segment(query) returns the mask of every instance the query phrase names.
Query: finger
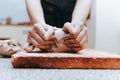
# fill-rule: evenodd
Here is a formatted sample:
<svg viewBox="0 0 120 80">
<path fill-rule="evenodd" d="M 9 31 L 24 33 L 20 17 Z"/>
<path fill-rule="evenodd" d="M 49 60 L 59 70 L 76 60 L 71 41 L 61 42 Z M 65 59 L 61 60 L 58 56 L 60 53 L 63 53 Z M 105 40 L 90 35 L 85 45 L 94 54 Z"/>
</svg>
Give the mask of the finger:
<svg viewBox="0 0 120 80">
<path fill-rule="evenodd" d="M 34 46 L 41 49 L 49 49 L 51 45 L 48 45 L 48 44 L 52 44 L 52 42 L 47 42 L 47 44 L 44 44 L 46 42 L 42 42 L 44 43 L 40 45 L 36 42 L 38 41 L 36 41 L 32 38 L 30 38 L 29 41 L 32 45 L 33 43 L 33 47 Z"/>
<path fill-rule="evenodd" d="M 51 37 L 49 36 L 52 36 L 54 32 L 54 28 L 52 26 L 48 26 L 48 30 L 46 32 L 44 36 L 44 39 L 47 40 Z"/>
<path fill-rule="evenodd" d="M 32 52 L 35 47 L 31 44 L 30 43 L 26 43 L 24 47 L 23 48 L 24 50 L 28 52 Z"/>
<path fill-rule="evenodd" d="M 55 36 L 53 35 L 49 37 L 48 41 L 54 41 L 55 40 Z"/>
<path fill-rule="evenodd" d="M 30 47 L 24 47 L 24 50 L 28 52 L 32 52 L 34 50 Z"/>
<path fill-rule="evenodd" d="M 34 35 L 35 34 L 30 33 L 32 34 L 30 37 L 34 39 L 35 41 L 36 39 L 36 42 L 40 45 L 50 45 L 54 43 L 53 38 L 52 38 L 49 40 L 44 40 L 40 38 L 36 38 Z"/>
<path fill-rule="evenodd" d="M 48 39 L 50 40 L 44 40 L 41 45 L 53 45 L 55 40 L 55 38 L 56 37 L 52 36 Z"/>
<path fill-rule="evenodd" d="M 84 48 L 88 42 L 88 36 L 85 36 L 81 42 L 80 41 L 80 45 L 78 41 L 77 43 L 77 41 L 73 39 L 67 40 L 63 43 L 66 43 L 64 44 L 68 46 L 67 47 L 71 48 L 75 48 L 80 47 Z"/>
<path fill-rule="evenodd" d="M 77 29 L 75 30 L 78 30 L 76 34 L 74 35 L 66 34 L 64 37 L 64 39 L 68 39 L 75 38 L 79 35 L 82 30 L 84 25 L 81 23 L 82 24 L 77 24 L 73 26 Z"/>
<path fill-rule="evenodd" d="M 75 24 L 74 26 L 77 31 L 76 35 L 75 33 L 75 39 L 77 37 L 82 30 L 84 25 L 81 23 L 79 24 Z"/>
<path fill-rule="evenodd" d="M 43 26 L 39 25 L 40 24 L 35 24 L 33 28 L 35 31 L 36 32 L 40 35 L 42 39 L 44 39 L 44 35 L 46 32 L 46 31 Z"/>
<path fill-rule="evenodd" d="M 85 36 L 86 36 L 88 32 L 86 27 L 83 28 L 83 29 L 79 34 L 76 39 L 79 43 L 84 37 Z"/>
<path fill-rule="evenodd" d="M 40 44 L 45 46 L 48 45 L 53 45 L 54 43 L 54 41 L 44 41 L 44 43 Z"/>
<path fill-rule="evenodd" d="M 47 50 L 51 49 L 51 45 L 45 45 L 47 46 L 40 45 L 39 49 L 40 48 L 42 50 Z"/>
<path fill-rule="evenodd" d="M 86 42 L 82 47 L 82 49 L 86 48 L 87 44 Z"/>
<path fill-rule="evenodd" d="M 43 43 L 43 39 L 33 30 L 32 32 L 30 29 L 29 34 L 33 39 L 35 39 L 39 44 Z"/>
<path fill-rule="evenodd" d="M 83 46 L 87 44 L 88 42 L 88 35 L 87 35 L 80 41 L 80 45 Z"/>
<path fill-rule="evenodd" d="M 63 38 L 66 33 L 60 28 L 56 29 L 55 28 L 54 35 L 55 37 L 58 42 L 62 39 L 63 39 Z"/>
<path fill-rule="evenodd" d="M 71 39 L 75 39 L 75 36 L 73 35 L 68 34 L 64 35 L 63 39 L 66 40 Z"/>
<path fill-rule="evenodd" d="M 75 29 L 80 31 L 80 29 L 81 31 L 84 25 L 82 22 L 81 23 L 73 25 Z"/>
<path fill-rule="evenodd" d="M 69 40 L 65 40 L 63 41 L 67 44 L 76 44 L 80 42 L 78 42 L 74 39 L 67 39 Z"/>
<path fill-rule="evenodd" d="M 28 42 L 32 44 L 34 46 L 38 48 L 39 48 L 39 43 L 31 37 L 30 37 Z"/>
<path fill-rule="evenodd" d="M 76 53 L 83 49 L 84 48 L 79 48 L 81 47 L 77 48 L 70 48 L 74 51 L 72 52 L 76 52 Z"/>
<path fill-rule="evenodd" d="M 70 44 L 66 46 L 69 48 L 77 48 L 81 46 L 78 44 Z"/>
<path fill-rule="evenodd" d="M 63 29 L 64 32 L 67 33 L 74 34 L 72 35 L 76 34 L 77 30 L 71 25 L 72 24 L 68 22 L 64 24 Z"/>
</svg>

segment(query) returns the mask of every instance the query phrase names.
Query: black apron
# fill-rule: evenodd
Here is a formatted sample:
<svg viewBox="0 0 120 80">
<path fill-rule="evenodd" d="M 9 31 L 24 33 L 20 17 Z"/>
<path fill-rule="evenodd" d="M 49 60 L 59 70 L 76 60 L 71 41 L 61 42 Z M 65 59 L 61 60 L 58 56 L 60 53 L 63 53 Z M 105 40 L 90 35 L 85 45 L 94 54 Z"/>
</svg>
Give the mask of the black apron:
<svg viewBox="0 0 120 80">
<path fill-rule="evenodd" d="M 47 24 L 58 27 L 58 28 L 62 28 L 65 22 L 71 22 L 72 13 L 75 6 L 76 0 L 41 0 L 42 5 L 44 13 L 45 20 Z"/>
</svg>

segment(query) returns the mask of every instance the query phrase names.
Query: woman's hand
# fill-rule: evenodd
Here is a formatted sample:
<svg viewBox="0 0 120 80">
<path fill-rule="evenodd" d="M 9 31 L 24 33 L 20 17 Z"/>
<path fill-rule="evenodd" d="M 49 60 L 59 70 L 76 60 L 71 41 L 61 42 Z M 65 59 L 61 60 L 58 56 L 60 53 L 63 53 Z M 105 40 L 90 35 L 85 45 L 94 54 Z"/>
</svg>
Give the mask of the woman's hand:
<svg viewBox="0 0 120 80">
<path fill-rule="evenodd" d="M 46 50 L 50 49 L 52 45 L 54 42 L 54 38 L 53 34 L 54 30 L 52 26 L 45 24 L 43 25 L 39 23 L 35 24 L 31 30 L 30 29 L 28 33 L 28 37 L 27 42 L 30 44 L 26 46 L 28 47 L 23 48 L 27 51 L 29 52 L 33 52 L 32 51 L 35 47 L 41 49 L 42 50 Z M 33 46 L 32 47 L 32 48 L 29 47 Z"/>
<path fill-rule="evenodd" d="M 73 52 L 77 52 L 85 48 L 88 42 L 88 31 L 86 27 L 87 26 L 85 26 L 81 23 L 79 23 L 73 24 L 68 22 L 64 24 L 63 29 L 64 32 L 69 33 L 65 36 L 64 37 L 64 42 L 65 44 L 69 49 L 70 47 Z"/>
</svg>

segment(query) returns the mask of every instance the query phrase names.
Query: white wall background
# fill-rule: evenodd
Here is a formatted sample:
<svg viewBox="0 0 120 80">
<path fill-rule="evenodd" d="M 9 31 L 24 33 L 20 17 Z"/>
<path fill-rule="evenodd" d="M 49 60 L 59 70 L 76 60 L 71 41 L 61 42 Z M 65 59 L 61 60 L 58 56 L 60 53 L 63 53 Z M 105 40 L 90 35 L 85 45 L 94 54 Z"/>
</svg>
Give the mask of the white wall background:
<svg viewBox="0 0 120 80">
<path fill-rule="evenodd" d="M 18 40 L 23 46 L 26 42 L 28 33 L 28 29 L 29 30 L 33 27 L 23 26 L 0 26 L 0 38 L 10 38 Z"/>
<path fill-rule="evenodd" d="M 88 38 L 89 40 L 87 48 L 91 48 L 94 49 L 95 47 L 95 33 L 96 35 L 95 31 L 96 27 L 95 29 L 96 25 L 96 0 L 92 0 L 92 3 L 90 15 L 90 19 L 87 23 L 88 33 Z"/>
<path fill-rule="evenodd" d="M 30 21 L 29 20 L 27 13 L 25 4 L 25 0 L 0 0 L 0 19 L 6 19 L 7 17 L 11 17 L 12 18 L 12 22 L 14 23 L 23 22 L 25 21 L 26 22 Z"/>
<path fill-rule="evenodd" d="M 99 50 L 107 51 L 116 53 L 120 53 L 120 0 L 96 0 L 96 23 L 97 21 L 96 26 L 96 41 L 95 48 Z"/>
</svg>

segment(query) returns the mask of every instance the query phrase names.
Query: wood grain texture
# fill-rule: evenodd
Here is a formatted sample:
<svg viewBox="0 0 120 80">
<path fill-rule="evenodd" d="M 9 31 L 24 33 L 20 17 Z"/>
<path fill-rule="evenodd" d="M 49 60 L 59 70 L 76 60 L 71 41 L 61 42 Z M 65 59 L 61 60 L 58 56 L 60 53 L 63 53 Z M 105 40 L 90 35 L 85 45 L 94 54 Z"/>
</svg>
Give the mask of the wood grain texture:
<svg viewBox="0 0 120 80">
<path fill-rule="evenodd" d="M 77 53 L 41 53 L 43 52 L 37 53 L 25 53 L 21 52 L 13 55 L 11 61 L 14 68 L 46 68 L 50 69 L 48 68 L 55 69 L 120 69 L 120 55 L 108 53 L 94 50 L 88 49 L 84 49 L 86 50 L 83 50 Z"/>
</svg>

